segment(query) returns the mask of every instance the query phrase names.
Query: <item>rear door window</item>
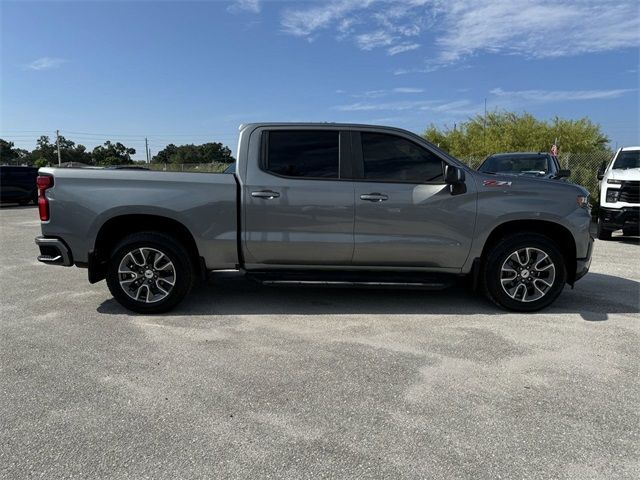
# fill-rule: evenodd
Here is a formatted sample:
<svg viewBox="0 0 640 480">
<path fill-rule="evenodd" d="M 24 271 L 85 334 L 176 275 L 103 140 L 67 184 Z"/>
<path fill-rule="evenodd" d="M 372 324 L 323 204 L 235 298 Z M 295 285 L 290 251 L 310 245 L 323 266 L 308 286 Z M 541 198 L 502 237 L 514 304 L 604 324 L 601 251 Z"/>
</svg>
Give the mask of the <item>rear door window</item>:
<svg viewBox="0 0 640 480">
<path fill-rule="evenodd" d="M 264 158 L 263 165 L 267 171 L 281 176 L 330 179 L 339 177 L 339 132 L 322 130 L 273 130 L 267 132 L 263 139 L 266 143 L 266 147 L 263 151 Z"/>
</svg>

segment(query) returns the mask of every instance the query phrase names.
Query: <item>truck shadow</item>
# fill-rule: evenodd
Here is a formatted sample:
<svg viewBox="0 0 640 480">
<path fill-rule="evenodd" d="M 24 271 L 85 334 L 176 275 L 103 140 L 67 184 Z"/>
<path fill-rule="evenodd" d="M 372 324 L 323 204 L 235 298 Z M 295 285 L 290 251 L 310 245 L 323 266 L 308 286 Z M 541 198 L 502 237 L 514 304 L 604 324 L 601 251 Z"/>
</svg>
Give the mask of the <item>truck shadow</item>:
<svg viewBox="0 0 640 480">
<path fill-rule="evenodd" d="M 613 236 L 611 241 L 614 242 L 619 242 L 619 243 L 640 245 L 640 237 L 634 236 L 636 237 L 628 236 L 625 237 L 621 236 Z"/>
<path fill-rule="evenodd" d="M 479 294 L 472 292 L 462 284 L 442 291 L 400 290 L 396 289 L 379 290 L 348 288 L 271 287 L 261 285 L 235 275 L 215 277 L 194 289 L 189 296 L 174 310 L 163 315 L 172 316 L 211 315 L 325 315 L 383 314 L 398 315 L 404 314 L 455 315 L 502 315 L 509 313 L 493 305 Z M 533 315 L 566 314 L 580 314 L 585 321 L 605 321 L 611 313 L 634 314 L 640 313 L 640 282 L 608 275 L 590 273 L 573 288 L 567 287 L 551 307 Z M 108 299 L 100 305 L 96 311 L 105 314 L 133 314 L 118 304 L 114 299 Z"/>
</svg>

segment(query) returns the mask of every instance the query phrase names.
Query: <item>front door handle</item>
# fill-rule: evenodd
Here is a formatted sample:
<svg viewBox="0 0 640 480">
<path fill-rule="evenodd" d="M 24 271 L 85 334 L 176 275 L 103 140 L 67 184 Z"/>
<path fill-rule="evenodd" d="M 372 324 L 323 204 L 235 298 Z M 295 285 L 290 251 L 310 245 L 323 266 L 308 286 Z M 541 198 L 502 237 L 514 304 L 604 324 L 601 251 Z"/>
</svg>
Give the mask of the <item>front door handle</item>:
<svg viewBox="0 0 640 480">
<path fill-rule="evenodd" d="M 265 190 L 261 191 L 257 191 L 251 192 L 251 196 L 256 198 L 271 199 L 277 198 L 281 195 L 279 194 L 281 193 L 269 190 Z"/>
<path fill-rule="evenodd" d="M 384 194 L 379 193 L 375 192 L 377 193 L 364 194 L 360 195 L 360 199 L 362 200 L 374 202 L 380 202 L 388 200 L 388 196 Z"/>
</svg>

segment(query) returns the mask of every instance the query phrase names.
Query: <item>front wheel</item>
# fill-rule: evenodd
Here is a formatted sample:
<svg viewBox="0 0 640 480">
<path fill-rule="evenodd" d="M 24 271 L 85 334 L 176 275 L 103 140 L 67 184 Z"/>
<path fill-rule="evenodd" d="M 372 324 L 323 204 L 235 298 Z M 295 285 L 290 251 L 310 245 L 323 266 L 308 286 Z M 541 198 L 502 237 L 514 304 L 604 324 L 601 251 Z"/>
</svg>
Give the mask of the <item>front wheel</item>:
<svg viewBox="0 0 640 480">
<path fill-rule="evenodd" d="M 127 309 L 140 313 L 159 313 L 168 311 L 177 305 L 191 289 L 194 276 L 188 253 L 182 245 L 172 237 L 158 232 L 143 232 L 127 236 L 115 247 L 110 258 L 106 279 L 110 291 L 115 299 Z"/>
<path fill-rule="evenodd" d="M 490 300 L 504 308 L 516 311 L 534 311 L 547 307 L 559 296 L 566 282 L 566 271 L 564 257 L 554 242 L 546 236 L 533 233 L 529 234 L 517 234 L 503 239 L 491 249 L 484 263 L 483 276 L 485 293 Z"/>
</svg>

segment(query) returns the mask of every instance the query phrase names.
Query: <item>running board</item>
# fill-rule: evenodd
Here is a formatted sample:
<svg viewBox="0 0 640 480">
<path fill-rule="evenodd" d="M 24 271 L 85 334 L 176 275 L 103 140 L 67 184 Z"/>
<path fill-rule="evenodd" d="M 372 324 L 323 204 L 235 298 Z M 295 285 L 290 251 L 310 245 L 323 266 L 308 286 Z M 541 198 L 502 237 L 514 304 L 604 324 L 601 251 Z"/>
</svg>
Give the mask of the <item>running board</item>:
<svg viewBox="0 0 640 480">
<path fill-rule="evenodd" d="M 412 274 L 381 272 L 328 272 L 324 271 L 312 272 L 247 272 L 246 276 L 250 279 L 262 284 L 272 286 L 330 287 L 341 288 L 369 288 L 390 289 L 394 288 L 403 289 L 417 289 L 442 290 L 454 284 L 456 277 L 452 275 L 436 274 Z"/>
<path fill-rule="evenodd" d="M 271 286 L 290 286 L 329 287 L 346 288 L 350 287 L 363 288 L 379 288 L 419 289 L 441 290 L 453 285 L 450 283 L 438 283 L 432 282 L 428 283 L 410 282 L 374 282 L 338 281 L 308 280 L 261 280 L 260 284 Z"/>
</svg>

